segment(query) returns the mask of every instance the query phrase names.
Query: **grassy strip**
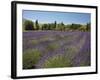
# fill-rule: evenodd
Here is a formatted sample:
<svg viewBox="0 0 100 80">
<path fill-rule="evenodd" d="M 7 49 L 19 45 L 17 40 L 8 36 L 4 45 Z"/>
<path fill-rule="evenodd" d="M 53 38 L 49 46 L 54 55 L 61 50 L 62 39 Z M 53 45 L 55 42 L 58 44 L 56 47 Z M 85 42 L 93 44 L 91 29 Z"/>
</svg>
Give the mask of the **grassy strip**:
<svg viewBox="0 0 100 80">
<path fill-rule="evenodd" d="M 48 61 L 47 59 L 43 65 L 44 68 L 52 68 L 65 67 L 71 67 L 72 66 L 71 61 L 66 58 L 66 56 L 62 55 L 57 55 L 53 57 L 48 59 Z"/>
<path fill-rule="evenodd" d="M 34 66 L 39 60 L 42 55 L 40 51 L 36 49 L 31 49 L 33 50 L 28 50 L 24 53 L 23 54 L 23 69 L 28 69 L 35 68 L 35 66 Z"/>
</svg>

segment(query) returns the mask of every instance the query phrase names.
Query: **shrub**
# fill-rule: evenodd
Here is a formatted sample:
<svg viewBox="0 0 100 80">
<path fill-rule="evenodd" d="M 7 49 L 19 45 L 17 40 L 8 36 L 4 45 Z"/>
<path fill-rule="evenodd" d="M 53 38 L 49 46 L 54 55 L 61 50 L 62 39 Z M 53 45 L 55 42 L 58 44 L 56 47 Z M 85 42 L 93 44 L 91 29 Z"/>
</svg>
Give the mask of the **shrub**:
<svg viewBox="0 0 100 80">
<path fill-rule="evenodd" d="M 34 23 L 30 20 L 25 20 L 24 25 L 24 29 L 27 30 L 34 30 Z"/>
<path fill-rule="evenodd" d="M 58 55 L 54 56 L 45 61 L 44 65 L 42 66 L 45 68 L 51 68 L 64 67 L 71 67 L 72 65 L 70 60 L 68 60 L 66 56 L 62 55 Z"/>
<path fill-rule="evenodd" d="M 35 64 L 37 63 L 42 55 L 40 51 L 36 49 L 31 49 L 33 50 L 27 50 L 27 51 L 23 53 L 23 69 L 28 69 L 35 68 Z"/>
</svg>

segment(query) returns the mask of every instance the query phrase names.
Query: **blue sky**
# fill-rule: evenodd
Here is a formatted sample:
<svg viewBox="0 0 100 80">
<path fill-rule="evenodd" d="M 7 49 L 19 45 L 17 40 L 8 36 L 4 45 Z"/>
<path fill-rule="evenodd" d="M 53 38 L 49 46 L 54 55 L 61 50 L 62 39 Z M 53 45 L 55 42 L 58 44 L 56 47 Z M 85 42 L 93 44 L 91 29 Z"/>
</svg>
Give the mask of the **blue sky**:
<svg viewBox="0 0 100 80">
<path fill-rule="evenodd" d="M 77 23 L 78 24 L 87 24 L 85 23 L 90 22 L 91 16 L 89 13 L 80 13 L 66 12 L 58 12 L 44 11 L 36 11 L 32 10 L 34 11 L 30 10 L 23 10 L 23 15 L 22 15 L 24 20 L 25 19 L 26 19 L 34 21 L 37 20 L 40 22 L 38 23 L 51 23 L 55 21 L 57 21 L 57 23 L 63 22 L 65 24 Z"/>
</svg>

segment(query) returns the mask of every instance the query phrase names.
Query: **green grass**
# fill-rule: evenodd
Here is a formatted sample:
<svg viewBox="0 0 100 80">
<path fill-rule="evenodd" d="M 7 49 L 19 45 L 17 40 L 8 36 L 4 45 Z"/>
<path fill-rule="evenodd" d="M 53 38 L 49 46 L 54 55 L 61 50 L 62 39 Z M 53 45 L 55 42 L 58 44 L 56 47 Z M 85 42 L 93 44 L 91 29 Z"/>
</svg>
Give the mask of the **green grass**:
<svg viewBox="0 0 100 80">
<path fill-rule="evenodd" d="M 63 67 L 71 67 L 72 66 L 71 61 L 66 58 L 66 56 L 62 55 L 57 55 L 55 56 L 51 58 L 50 58 L 46 61 L 45 62 L 43 65 L 43 68 L 57 68 L 60 67 L 58 68 Z"/>
<path fill-rule="evenodd" d="M 34 64 L 36 64 L 39 60 L 42 55 L 40 51 L 36 49 L 31 49 L 33 50 L 28 50 L 24 53 L 23 54 L 23 69 L 30 69 L 35 67 Z"/>
<path fill-rule="evenodd" d="M 39 43 L 39 41 L 37 40 L 33 40 L 35 39 L 31 40 L 32 44 L 35 45 Z"/>
<path fill-rule="evenodd" d="M 58 45 L 60 44 L 52 43 L 50 44 L 45 48 L 49 51 L 53 51 L 61 46 Z"/>
</svg>

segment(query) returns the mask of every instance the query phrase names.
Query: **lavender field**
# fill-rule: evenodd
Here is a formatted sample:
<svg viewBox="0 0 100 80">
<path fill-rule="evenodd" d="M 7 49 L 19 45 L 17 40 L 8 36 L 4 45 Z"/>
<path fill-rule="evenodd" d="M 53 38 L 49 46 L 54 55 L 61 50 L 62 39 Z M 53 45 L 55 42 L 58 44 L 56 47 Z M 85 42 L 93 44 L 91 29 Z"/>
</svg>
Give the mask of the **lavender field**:
<svg viewBox="0 0 100 80">
<path fill-rule="evenodd" d="M 89 66 L 91 65 L 90 61 L 91 63 L 90 57 L 91 59 L 90 45 L 91 47 L 90 40 L 90 32 L 86 31 L 82 32 L 83 31 L 55 31 L 45 30 L 41 31 L 42 30 L 38 31 L 29 31 L 23 32 L 23 69 L 31 69 L 48 68 L 54 68 L 71 67 L 76 67 L 85 66 Z"/>
</svg>

